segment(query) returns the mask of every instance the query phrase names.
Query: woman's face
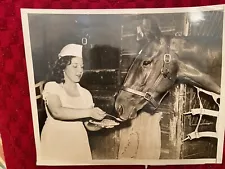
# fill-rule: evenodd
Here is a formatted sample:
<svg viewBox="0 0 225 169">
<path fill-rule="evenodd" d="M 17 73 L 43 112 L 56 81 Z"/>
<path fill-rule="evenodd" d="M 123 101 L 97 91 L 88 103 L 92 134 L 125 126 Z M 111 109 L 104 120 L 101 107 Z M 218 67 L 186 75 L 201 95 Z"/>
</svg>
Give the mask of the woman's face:
<svg viewBox="0 0 225 169">
<path fill-rule="evenodd" d="M 64 71 L 65 80 L 67 79 L 71 80 L 71 81 L 76 83 L 79 82 L 83 74 L 83 62 L 82 58 L 78 57 L 75 57 L 71 59 L 71 63 L 69 66 L 68 64 Z"/>
</svg>

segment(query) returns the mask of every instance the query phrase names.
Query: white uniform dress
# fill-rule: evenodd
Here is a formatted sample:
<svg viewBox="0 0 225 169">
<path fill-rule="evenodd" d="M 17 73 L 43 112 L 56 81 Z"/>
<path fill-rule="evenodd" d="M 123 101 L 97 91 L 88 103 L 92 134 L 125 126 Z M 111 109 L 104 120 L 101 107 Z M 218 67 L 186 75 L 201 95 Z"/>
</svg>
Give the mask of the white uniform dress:
<svg viewBox="0 0 225 169">
<path fill-rule="evenodd" d="M 47 110 L 47 119 L 43 128 L 41 136 L 41 160 L 47 162 L 56 162 L 59 164 L 74 164 L 78 161 L 86 161 L 92 159 L 88 138 L 87 132 L 84 126 L 82 121 L 76 121 L 68 122 L 56 120 L 50 115 Z M 78 83 L 77 85 L 80 95 L 79 97 L 72 97 L 67 94 L 62 85 L 55 82 L 48 82 L 45 86 L 43 93 L 43 98 L 47 103 L 46 97 L 49 93 L 58 95 L 61 101 L 63 107 L 71 108 L 84 109 L 89 108 L 94 106 L 92 96 L 90 92 L 82 87 Z"/>
</svg>

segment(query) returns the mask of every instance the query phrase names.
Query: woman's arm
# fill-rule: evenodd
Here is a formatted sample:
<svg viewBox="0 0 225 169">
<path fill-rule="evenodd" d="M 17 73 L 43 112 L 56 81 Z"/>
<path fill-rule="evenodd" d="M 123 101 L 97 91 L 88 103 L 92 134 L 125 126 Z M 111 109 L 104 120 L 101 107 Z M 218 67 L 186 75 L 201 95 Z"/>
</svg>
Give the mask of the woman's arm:
<svg viewBox="0 0 225 169">
<path fill-rule="evenodd" d="M 53 94 L 49 94 L 46 99 L 47 99 L 48 103 L 48 107 L 50 111 L 50 112 L 55 119 L 60 120 L 75 120 L 79 119 L 92 117 L 92 118 L 100 120 L 104 118 L 105 116 L 105 112 L 97 108 L 84 109 L 80 109 L 68 108 L 62 107 L 61 101 L 60 100 L 58 96 Z"/>
</svg>

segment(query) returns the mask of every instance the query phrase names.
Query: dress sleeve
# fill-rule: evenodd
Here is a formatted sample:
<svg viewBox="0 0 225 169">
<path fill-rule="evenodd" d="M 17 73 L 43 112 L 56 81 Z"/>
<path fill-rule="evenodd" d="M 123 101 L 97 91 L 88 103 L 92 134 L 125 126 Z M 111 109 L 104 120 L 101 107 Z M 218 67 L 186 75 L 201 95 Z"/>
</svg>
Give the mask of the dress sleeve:
<svg viewBox="0 0 225 169">
<path fill-rule="evenodd" d="M 85 99 L 87 102 L 88 107 L 93 108 L 95 105 L 93 101 L 93 99 L 92 95 L 88 90 L 83 88 L 83 97 L 85 97 Z"/>
<path fill-rule="evenodd" d="M 90 106 L 93 107 L 95 106 L 92 95 L 89 91 L 87 91 L 89 94 L 89 98 Z"/>
<path fill-rule="evenodd" d="M 47 101 L 47 96 L 50 94 L 54 94 L 59 95 L 60 89 L 59 83 L 58 85 L 56 82 L 49 82 L 47 83 L 46 83 L 42 94 L 43 98 L 43 100 Z"/>
</svg>

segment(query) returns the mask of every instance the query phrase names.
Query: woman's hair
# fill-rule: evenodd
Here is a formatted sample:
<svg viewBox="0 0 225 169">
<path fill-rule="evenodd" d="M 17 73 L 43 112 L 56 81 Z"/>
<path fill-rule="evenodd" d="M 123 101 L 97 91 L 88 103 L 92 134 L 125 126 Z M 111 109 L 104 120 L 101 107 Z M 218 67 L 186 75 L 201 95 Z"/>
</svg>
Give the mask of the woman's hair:
<svg viewBox="0 0 225 169">
<path fill-rule="evenodd" d="M 52 68 L 52 69 L 48 75 L 47 80 L 48 81 L 55 81 L 57 83 L 62 83 L 66 82 L 64 80 L 64 74 L 63 72 L 67 65 L 70 65 L 71 63 L 72 58 L 76 57 L 74 56 L 65 56 L 57 60 Z"/>
</svg>

